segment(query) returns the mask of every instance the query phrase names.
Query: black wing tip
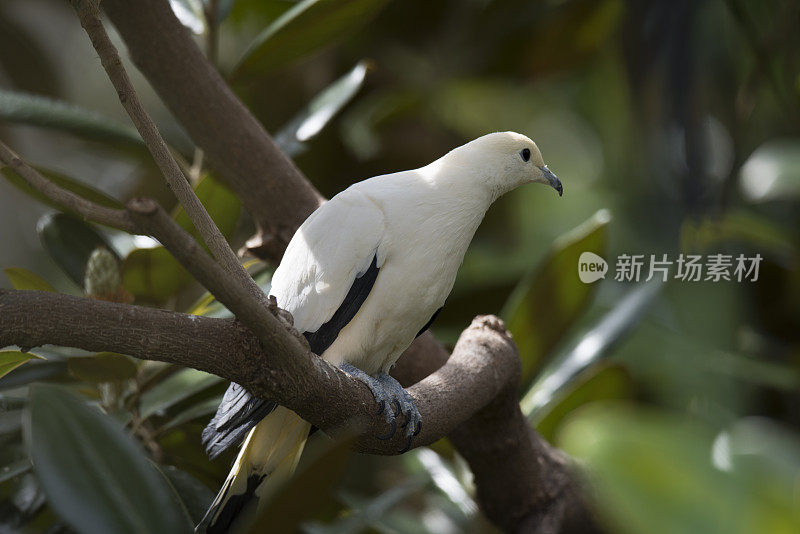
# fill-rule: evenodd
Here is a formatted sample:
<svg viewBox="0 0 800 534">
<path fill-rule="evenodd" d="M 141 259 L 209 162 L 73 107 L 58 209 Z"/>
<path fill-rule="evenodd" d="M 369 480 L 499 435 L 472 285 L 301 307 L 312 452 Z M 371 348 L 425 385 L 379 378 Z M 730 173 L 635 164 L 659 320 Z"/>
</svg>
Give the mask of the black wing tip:
<svg viewBox="0 0 800 534">
<path fill-rule="evenodd" d="M 214 460 L 230 447 L 238 443 L 243 440 L 246 434 L 256 423 L 251 426 L 241 426 L 233 428 L 229 430 L 221 430 L 209 424 L 203 431 L 201 435 L 201 441 L 210 460 Z"/>
<path fill-rule="evenodd" d="M 239 443 L 245 438 L 246 434 L 271 412 L 275 409 L 278 403 L 255 398 L 244 390 L 241 396 L 246 402 L 242 404 L 227 405 L 223 402 L 215 415 L 201 433 L 201 442 L 209 458 L 213 460 L 219 456 L 230 447 Z M 242 387 L 232 383 L 231 387 Z M 239 414 L 233 413 L 234 409 Z"/>
</svg>

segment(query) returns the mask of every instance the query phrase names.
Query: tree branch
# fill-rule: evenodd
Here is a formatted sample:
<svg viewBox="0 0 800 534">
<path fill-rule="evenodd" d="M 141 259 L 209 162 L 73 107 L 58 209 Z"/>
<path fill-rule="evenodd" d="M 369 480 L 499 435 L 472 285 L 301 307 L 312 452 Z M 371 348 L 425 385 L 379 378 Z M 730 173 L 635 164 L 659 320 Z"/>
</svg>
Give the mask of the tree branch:
<svg viewBox="0 0 800 534">
<path fill-rule="evenodd" d="M 306 350 L 292 356 L 296 368 L 287 368 L 278 348 L 263 344 L 237 320 L 217 319 L 44 292 L 0 290 L 0 347 L 15 344 L 28 348 L 44 344 L 66 345 L 95 351 L 110 350 L 145 359 L 163 361 L 196 368 L 238 382 L 260 397 L 274 399 L 331 435 L 357 422 L 363 433 L 355 446 L 358 451 L 379 454 L 396 454 L 406 445 L 400 434 L 385 442 L 375 437 L 387 433 L 386 422 L 375 416 L 377 406 L 368 387 Z M 448 435 L 471 466 L 478 486 L 478 501 L 489 518 L 508 532 L 592 532 L 592 522 L 579 485 L 565 457 L 553 449 L 532 430 L 520 412 L 516 396 L 521 367 L 515 347 L 499 318 L 479 316 L 462 334 L 451 357 L 427 334 L 410 347 L 411 358 L 401 358 L 397 375 L 402 381 L 416 381 L 408 389 L 423 417 L 424 427 L 412 446 L 427 445 Z M 410 361 L 431 363 L 410 365 Z"/>
<path fill-rule="evenodd" d="M 293 163 L 277 146 L 261 125 L 236 96 L 175 16 L 166 0 L 103 0 L 102 7 L 126 43 L 132 59 L 197 145 L 201 147 L 212 165 L 238 195 L 260 230 L 253 241 L 252 251 L 261 257 L 278 262 L 296 229 L 324 200 Z"/>
<path fill-rule="evenodd" d="M 158 239 L 188 271 L 240 320 L 266 346 L 275 353 L 274 359 L 280 364 L 289 368 L 293 367 L 295 357 L 309 349 L 307 343 L 280 314 L 275 304 L 269 303 L 267 309 L 261 307 L 261 303 L 253 294 L 235 280 L 229 277 L 219 264 L 214 262 L 188 233 L 184 230 L 152 199 L 135 199 L 128 203 L 128 212 L 137 229 Z"/>
<path fill-rule="evenodd" d="M 88 35 L 110 80 L 118 93 L 119 99 L 144 141 L 171 190 L 176 196 L 214 256 L 228 273 L 252 293 L 266 309 L 268 299 L 246 271 L 186 179 L 154 123 L 139 100 L 115 47 L 109 38 L 100 20 L 98 7 L 94 0 L 71 0 L 82 26 Z"/>
<path fill-rule="evenodd" d="M 0 347 L 15 344 L 28 348 L 46 344 L 56 344 L 92 350 L 111 350 L 144 359 L 152 359 L 196 368 L 240 383 L 256 396 L 277 400 L 324 430 L 333 432 L 356 420 L 366 431 L 358 446 L 360 451 L 380 454 L 396 454 L 406 445 L 400 432 L 394 439 L 383 441 L 375 437 L 387 432 L 386 421 L 375 416 L 378 407 L 368 387 L 305 349 L 285 358 L 286 347 L 260 344 L 258 338 L 236 320 L 218 319 L 47 292 L 0 290 Z M 485 323 L 476 322 L 466 331 L 455 352 L 459 356 L 434 374 L 409 389 L 425 421 L 422 431 L 413 442 L 416 447 L 439 439 L 497 395 L 519 371 L 516 350 L 505 334 L 486 327 Z M 471 336 L 478 331 L 488 334 L 477 346 Z"/>
<path fill-rule="evenodd" d="M 207 289 L 265 343 L 282 347 L 281 357 L 307 349 L 306 341 L 287 323 L 279 316 L 277 307 L 269 302 L 266 296 L 245 271 L 246 275 L 258 292 L 252 291 L 233 278 L 200 247 L 193 237 L 180 227 L 155 200 L 144 198 L 134 199 L 129 202 L 125 211 L 106 208 L 85 199 L 54 184 L 28 165 L 0 141 L 0 160 L 16 169 L 29 184 L 58 204 L 77 211 L 89 220 L 113 226 L 130 232 L 153 236 Z"/>
<path fill-rule="evenodd" d="M 130 232 L 134 231 L 132 222 L 124 210 L 105 207 L 87 200 L 80 196 L 53 183 L 31 167 L 6 145 L 0 140 L 0 160 L 15 171 L 32 187 L 54 202 L 68 210 L 78 213 L 86 219 Z"/>
</svg>

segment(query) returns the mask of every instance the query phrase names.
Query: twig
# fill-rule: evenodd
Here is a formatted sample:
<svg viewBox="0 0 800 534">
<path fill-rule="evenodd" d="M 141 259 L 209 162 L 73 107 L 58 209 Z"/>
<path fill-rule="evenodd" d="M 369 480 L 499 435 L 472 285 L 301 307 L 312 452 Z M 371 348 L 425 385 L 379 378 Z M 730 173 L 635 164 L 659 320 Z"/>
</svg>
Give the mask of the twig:
<svg viewBox="0 0 800 534">
<path fill-rule="evenodd" d="M 6 145 L 0 140 L 0 160 L 15 171 L 32 187 L 57 204 L 84 217 L 85 219 L 130 232 L 134 231 L 133 224 L 128 215 L 124 210 L 105 207 L 90 201 L 68 190 L 62 188 L 52 182 L 31 167 Z"/>
<path fill-rule="evenodd" d="M 98 7 L 94 0 L 70 0 L 78 15 L 82 26 L 88 35 L 109 78 L 117 91 L 119 99 L 147 146 L 170 188 L 176 196 L 214 256 L 231 276 L 238 281 L 259 300 L 263 308 L 267 307 L 268 302 L 267 298 L 241 265 L 236 255 L 192 189 L 169 150 L 155 125 L 142 105 L 136 93 L 115 47 L 109 38 L 101 22 Z"/>
</svg>

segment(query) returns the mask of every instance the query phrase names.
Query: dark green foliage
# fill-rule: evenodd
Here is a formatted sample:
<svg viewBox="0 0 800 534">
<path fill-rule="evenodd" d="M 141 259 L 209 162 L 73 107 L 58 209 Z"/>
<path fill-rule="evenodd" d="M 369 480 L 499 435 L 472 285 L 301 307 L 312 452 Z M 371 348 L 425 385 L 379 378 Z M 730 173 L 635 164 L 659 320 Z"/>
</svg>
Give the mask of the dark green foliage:
<svg viewBox="0 0 800 534">
<path fill-rule="evenodd" d="M 121 425 L 81 399 L 53 386 L 38 385 L 31 390 L 25 430 L 27 448 L 35 467 L 37 476 L 48 498 L 50 504 L 67 523 L 80 532 L 176 532 L 191 532 L 191 523 L 178 506 L 171 506 L 176 500 L 165 481 L 148 461 L 141 448 L 124 431 Z M 92 503 L 92 513 L 85 513 L 86 503 Z"/>
</svg>

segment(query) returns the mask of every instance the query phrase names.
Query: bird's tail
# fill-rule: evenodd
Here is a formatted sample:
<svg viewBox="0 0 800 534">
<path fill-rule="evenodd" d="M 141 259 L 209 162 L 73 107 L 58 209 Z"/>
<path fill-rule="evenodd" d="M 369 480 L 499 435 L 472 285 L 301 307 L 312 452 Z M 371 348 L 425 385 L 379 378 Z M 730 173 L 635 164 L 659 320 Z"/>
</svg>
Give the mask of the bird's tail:
<svg viewBox="0 0 800 534">
<path fill-rule="evenodd" d="M 252 522 L 258 515 L 260 509 L 275 490 L 292 475 L 302 453 L 311 425 L 287 408 L 279 406 L 250 431 L 227 479 L 196 531 L 210 534 L 246 532 Z"/>
</svg>

